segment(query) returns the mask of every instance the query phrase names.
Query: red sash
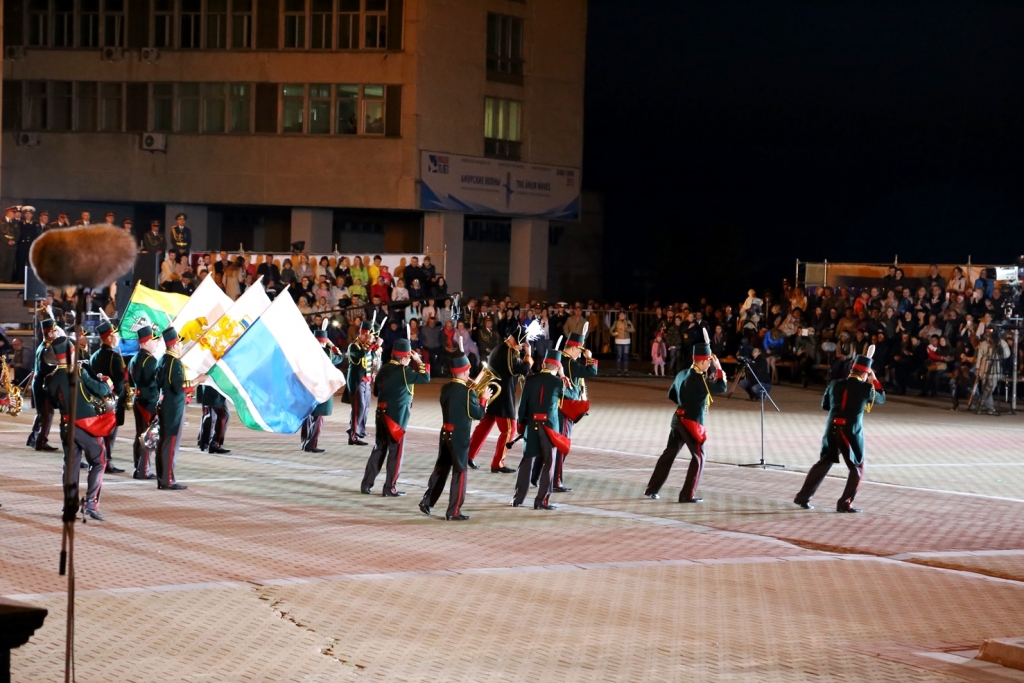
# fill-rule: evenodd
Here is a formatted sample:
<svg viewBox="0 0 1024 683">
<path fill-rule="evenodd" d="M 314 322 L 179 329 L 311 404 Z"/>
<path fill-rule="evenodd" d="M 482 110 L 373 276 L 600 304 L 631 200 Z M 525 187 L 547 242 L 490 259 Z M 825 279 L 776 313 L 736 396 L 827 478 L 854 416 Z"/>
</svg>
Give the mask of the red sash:
<svg viewBox="0 0 1024 683">
<path fill-rule="evenodd" d="M 545 431 L 550 441 L 556 450 L 563 455 L 568 455 L 571 445 L 571 439 L 557 432 L 547 425 L 543 425 Z"/>
<path fill-rule="evenodd" d="M 101 415 L 86 418 L 76 419 L 76 426 L 82 429 L 92 436 L 97 437 L 107 437 L 117 426 L 117 417 L 115 411 L 109 411 Z"/>
<path fill-rule="evenodd" d="M 675 412 L 682 425 L 698 443 L 698 445 L 703 445 L 706 441 L 707 437 L 705 427 L 701 424 L 684 417 L 685 413 L 684 409 L 679 409 Z"/>
<path fill-rule="evenodd" d="M 397 443 L 402 441 L 407 431 L 401 427 L 398 423 L 385 414 L 384 418 L 387 429 L 393 440 Z"/>
<path fill-rule="evenodd" d="M 590 403 L 589 399 L 579 400 L 563 399 L 560 410 L 563 414 L 574 422 L 577 422 L 589 411 Z"/>
</svg>

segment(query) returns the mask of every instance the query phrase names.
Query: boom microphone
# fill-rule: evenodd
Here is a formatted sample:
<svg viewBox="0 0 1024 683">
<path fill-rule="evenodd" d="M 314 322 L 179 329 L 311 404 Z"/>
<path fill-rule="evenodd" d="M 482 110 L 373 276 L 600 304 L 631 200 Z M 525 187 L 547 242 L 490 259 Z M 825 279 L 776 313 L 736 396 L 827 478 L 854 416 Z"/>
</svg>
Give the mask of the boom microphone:
<svg viewBox="0 0 1024 683">
<path fill-rule="evenodd" d="M 50 230 L 44 233 L 33 242 L 30 253 L 30 262 L 37 277 L 48 286 L 57 287 L 79 286 L 94 289 L 106 286 L 134 267 L 137 254 L 137 247 L 133 238 L 120 228 L 103 226 L 89 226 Z"/>
</svg>

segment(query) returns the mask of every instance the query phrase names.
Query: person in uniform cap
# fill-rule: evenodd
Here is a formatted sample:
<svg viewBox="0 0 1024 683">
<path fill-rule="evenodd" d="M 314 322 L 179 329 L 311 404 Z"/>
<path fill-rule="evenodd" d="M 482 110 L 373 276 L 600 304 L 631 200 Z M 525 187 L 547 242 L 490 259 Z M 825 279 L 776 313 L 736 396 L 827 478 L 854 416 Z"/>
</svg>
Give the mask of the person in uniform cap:
<svg viewBox="0 0 1024 683">
<path fill-rule="evenodd" d="M 506 444 L 511 441 L 516 430 L 516 396 L 519 378 L 529 375 L 533 362 L 529 344 L 520 341 L 517 334 L 512 334 L 494 348 L 488 356 L 486 364 L 497 377 L 501 390 L 487 406 L 485 416 L 477 426 L 473 433 L 470 446 L 469 465 L 475 469 L 479 468 L 474 462 L 493 426 L 497 423 L 500 432 L 491 465 L 491 473 L 512 473 L 517 470 L 506 466 L 505 461 L 507 450 Z"/>
<path fill-rule="evenodd" d="M 39 322 L 43 338 L 36 350 L 32 384 L 32 396 L 36 413 L 26 445 L 38 451 L 54 451 L 58 449 L 48 444 L 48 438 L 52 422 L 54 409 L 48 394 L 43 387 L 44 379 L 57 367 L 53 355 L 52 344 L 58 339 L 55 320 L 47 318 Z"/>
<path fill-rule="evenodd" d="M 128 235 L 132 238 L 134 242 L 135 238 L 133 228 L 133 221 L 130 219 L 124 219 L 123 224 L 123 228 Z"/>
<path fill-rule="evenodd" d="M 361 493 L 370 494 L 375 479 L 386 459 L 386 478 L 382 495 L 386 497 L 405 495 L 395 487 L 401 472 L 405 435 L 416 384 L 425 384 L 430 382 L 430 368 L 416 352 L 412 351 L 409 340 L 403 338 L 395 340 L 389 363 L 381 368 L 374 383 L 375 392 L 378 397 L 375 442 L 366 465 L 364 477 L 361 484 Z M 414 371 L 409 368 L 411 361 L 415 361 L 416 365 Z"/>
<path fill-rule="evenodd" d="M 49 215 L 48 211 L 44 210 L 39 213 L 39 218 L 40 234 L 45 231 L 49 229 L 51 225 L 49 221 Z"/>
<path fill-rule="evenodd" d="M 201 385 L 196 388 L 196 396 L 202 407 L 202 416 L 198 441 L 200 450 L 215 454 L 225 454 L 230 453 L 230 449 L 223 448 L 229 414 L 226 404 L 226 397 L 216 389 L 208 385 Z"/>
<path fill-rule="evenodd" d="M 51 224 L 50 228 L 53 229 L 65 228 L 72 227 L 67 213 L 58 213 L 58 220 Z"/>
<path fill-rule="evenodd" d="M 165 243 L 164 236 L 161 234 L 159 221 L 153 220 L 150 224 L 150 230 L 143 235 L 142 242 L 142 251 L 146 253 L 154 253 L 163 252 L 165 248 Z"/>
<path fill-rule="evenodd" d="M 112 450 L 115 443 L 118 427 L 124 424 L 127 393 L 126 388 L 126 366 L 122 356 L 117 350 L 119 342 L 118 334 L 109 321 L 104 320 L 95 329 L 101 340 L 100 348 L 91 356 L 90 365 L 94 373 L 101 373 L 110 378 L 113 386 L 113 396 L 117 398 L 116 419 L 116 425 L 110 433 L 105 437 L 106 473 L 121 473 L 125 471 L 113 465 L 112 458 Z"/>
<path fill-rule="evenodd" d="M 153 479 L 157 476 L 150 472 L 149 466 L 151 453 L 141 442 L 140 437 L 156 416 L 160 393 L 157 378 L 158 362 L 155 357 L 157 345 L 151 326 L 145 325 L 136 330 L 140 348 L 129 364 L 129 374 L 135 393 L 133 409 L 136 431 L 133 447 L 134 470 L 133 479 Z"/>
<path fill-rule="evenodd" d="M 172 226 L 170 235 L 171 247 L 177 250 L 178 254 L 189 256 L 191 249 L 192 237 L 190 228 L 186 225 L 187 217 L 186 213 L 180 213 L 175 216 L 176 225 Z"/>
<path fill-rule="evenodd" d="M 560 434 L 565 437 L 571 439 L 574 425 L 586 414 L 589 407 L 586 391 L 585 379 L 598 376 L 598 361 L 592 358 L 590 350 L 584 348 L 585 340 L 584 333 L 570 333 L 561 354 L 562 373 L 565 379 L 564 396 L 560 408 Z M 564 486 L 563 470 L 566 454 L 558 451 L 555 456 L 555 465 L 553 487 L 554 492 L 571 492 L 572 488 Z M 542 468 L 542 459 L 534 459 L 531 483 L 537 486 Z"/>
<path fill-rule="evenodd" d="M 114 227 L 116 218 L 114 212 L 110 211 L 105 213 L 105 225 L 107 226 Z"/>
<path fill-rule="evenodd" d="M 727 379 L 717 358 L 711 354 L 710 346 L 706 341 L 693 345 L 692 366 L 678 373 L 668 393 L 668 398 L 676 403 L 677 407 L 672 419 L 667 446 L 658 461 L 645 491 L 645 496 L 656 500 L 670 472 L 673 463 L 684 443 L 691 454 L 691 461 L 684 484 L 679 495 L 679 503 L 698 503 L 703 501 L 696 494 L 704 464 L 706 433 L 704 421 L 708 407 L 712 401 L 711 395 L 727 392 Z M 714 373 L 708 373 L 713 365 Z"/>
<path fill-rule="evenodd" d="M 334 399 L 333 395 L 325 401 L 316 406 L 303 423 L 300 436 L 302 451 L 317 453 L 325 451 L 318 447 L 318 440 L 322 426 L 323 418 L 332 414 Z M 326 330 L 318 329 L 314 331 L 314 335 L 333 365 L 338 365 L 343 359 L 340 354 L 334 353 L 337 349 L 329 340 Z"/>
<path fill-rule="evenodd" d="M 843 513 L 857 513 L 862 510 L 853 507 L 853 502 L 863 477 L 864 463 L 863 414 L 870 411 L 872 404 L 881 404 L 885 402 L 884 388 L 871 369 L 872 360 L 869 355 L 857 355 L 854 360 L 849 378 L 830 381 L 822 400 L 822 409 L 829 411 L 819 461 L 812 466 L 801 489 L 793 501 L 804 509 L 813 509 L 810 501 L 833 464 L 838 463 L 841 456 L 849 470 L 847 484 L 837 504 L 837 511 Z"/>
<path fill-rule="evenodd" d="M 484 404 L 490 399 L 490 389 L 486 389 L 482 397 L 467 385 L 471 365 L 465 354 L 458 354 L 450 359 L 450 366 L 454 379 L 441 389 L 440 396 L 443 423 L 439 439 L 438 456 L 428 482 L 427 488 L 419 504 L 419 509 L 428 516 L 443 492 L 450 472 L 452 477 L 446 514 L 447 521 L 464 521 L 470 518 L 461 512 L 466 495 L 470 440 L 472 422 L 484 417 Z"/>
<path fill-rule="evenodd" d="M 15 268 L 18 238 L 20 226 L 20 206 L 9 206 L 5 211 L 5 218 L 0 224 L 0 282 L 12 282 Z"/>
<path fill-rule="evenodd" d="M 29 255 L 33 242 L 38 238 L 42 231 L 40 224 L 34 219 L 35 207 L 31 206 L 22 206 L 22 215 L 19 227 L 13 276 L 13 282 L 20 283 L 25 282 L 25 270 L 29 263 Z"/>
<path fill-rule="evenodd" d="M 561 436 L 559 409 L 564 392 L 561 350 L 551 349 L 545 353 L 540 373 L 527 377 L 518 409 L 518 433 L 525 438 L 523 458 L 519 467 L 512 507 L 520 507 L 525 500 L 530 488 L 530 477 L 534 458 L 541 459 L 541 468 L 534 505 L 534 509 L 552 510 L 557 508 L 549 502 L 554 476 L 554 458 L 556 450 L 568 452 L 569 440 Z"/>
<path fill-rule="evenodd" d="M 362 320 L 358 338 L 349 345 L 347 352 L 348 361 L 347 384 L 351 400 L 351 414 L 348 432 L 348 445 L 368 445 L 362 439 L 366 434 L 366 424 L 371 396 L 371 371 L 374 354 L 381 344 L 374 338 L 372 321 Z"/>
<path fill-rule="evenodd" d="M 161 334 L 167 350 L 158 364 L 157 380 L 162 396 L 158 409 L 160 424 L 160 436 L 156 460 L 158 489 L 183 490 L 188 488 L 176 482 L 174 475 L 174 462 L 180 445 L 183 428 L 186 402 L 186 394 L 193 392 L 196 385 L 200 384 L 206 379 L 207 375 L 199 375 L 194 382 L 186 380 L 183 365 L 180 359 L 182 347 L 177 330 L 173 327 L 169 327 Z"/>
<path fill-rule="evenodd" d="M 75 398 L 75 424 L 70 425 L 70 410 L 69 359 L 71 355 L 70 341 L 66 336 L 54 342 L 52 346 L 56 362 L 55 369 L 44 379 L 45 389 L 49 394 L 52 404 L 60 411 L 62 443 L 65 447 L 65 463 L 67 463 L 67 429 L 73 429 L 73 452 L 69 460 L 75 480 L 82 465 L 83 454 L 88 465 L 88 487 L 83 503 L 83 513 L 94 520 L 105 521 L 99 510 L 99 503 L 105 464 L 105 436 L 114 425 L 114 413 L 97 414 L 93 401 L 97 397 L 109 397 L 112 390 L 112 384 L 109 379 L 101 375 L 95 379 L 85 368 L 71 365 L 77 373 L 78 387 Z"/>
</svg>

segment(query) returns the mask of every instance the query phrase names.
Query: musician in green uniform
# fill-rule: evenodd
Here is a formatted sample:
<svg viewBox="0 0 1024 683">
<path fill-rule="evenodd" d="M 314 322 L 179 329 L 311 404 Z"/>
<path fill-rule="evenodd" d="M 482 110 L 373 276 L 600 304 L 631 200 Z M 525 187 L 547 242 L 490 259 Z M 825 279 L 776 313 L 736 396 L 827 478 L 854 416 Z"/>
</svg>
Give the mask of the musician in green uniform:
<svg viewBox="0 0 1024 683">
<path fill-rule="evenodd" d="M 598 377 L 598 361 L 592 357 L 590 350 L 585 348 L 585 333 L 570 333 L 561 356 L 562 370 L 565 381 L 564 394 L 560 409 L 560 432 L 562 436 L 571 439 L 574 425 L 586 415 L 590 405 L 585 384 L 586 378 Z M 555 456 L 555 468 L 553 486 L 553 491 L 562 493 L 572 491 L 571 487 L 564 486 L 563 473 L 565 454 L 559 451 Z M 537 485 L 542 467 L 542 462 L 539 458 L 534 461 L 531 479 L 532 485 Z"/>
<path fill-rule="evenodd" d="M 216 389 L 208 385 L 201 385 L 196 388 L 196 396 L 202 407 L 202 416 L 198 441 L 200 450 L 215 454 L 225 454 L 230 453 L 230 449 L 223 448 L 229 414 L 226 404 L 226 397 Z"/>
<path fill-rule="evenodd" d="M 378 398 L 375 443 L 368 460 L 361 486 L 361 493 L 370 494 L 375 479 L 386 459 L 386 479 L 382 495 L 388 497 L 406 495 L 401 491 L 397 491 L 396 484 L 401 471 L 405 437 L 415 385 L 430 383 L 430 368 L 416 352 L 412 351 L 409 339 L 397 339 L 393 345 L 390 362 L 381 368 L 374 383 L 374 389 Z M 409 367 L 413 360 L 416 364 L 414 369 Z"/>
<path fill-rule="evenodd" d="M 154 338 L 152 329 L 149 325 L 140 327 L 137 331 L 140 348 L 129 364 L 129 375 L 135 394 L 133 406 L 133 412 L 135 420 L 135 438 L 133 442 L 134 479 L 153 479 L 157 476 L 149 471 L 151 451 L 145 448 L 139 438 L 156 416 L 160 393 L 157 380 L 158 362 L 155 357 L 157 342 Z"/>
<path fill-rule="evenodd" d="M 347 353 L 348 365 L 346 381 L 351 402 L 351 414 L 348 432 L 348 445 L 368 445 L 362 439 L 366 434 L 366 423 L 371 397 L 371 373 L 375 353 L 380 346 L 379 340 L 374 338 L 372 321 L 364 320 L 361 324 L 358 338 L 349 345 Z"/>
<path fill-rule="evenodd" d="M 307 452 L 320 453 L 325 451 L 317 446 L 324 416 L 332 415 L 334 398 L 333 395 L 325 401 L 317 405 L 303 423 L 301 433 L 302 450 Z M 334 366 L 341 363 L 343 359 L 334 345 L 330 342 L 326 330 L 318 329 L 313 333 Z"/>
<path fill-rule="evenodd" d="M 541 459 L 541 470 L 533 509 L 553 510 L 557 508 L 549 502 L 554 476 L 554 458 L 556 450 L 568 453 L 570 440 L 560 435 L 560 424 L 559 407 L 565 390 L 562 373 L 562 354 L 559 350 L 551 349 L 546 352 L 540 373 L 527 377 L 518 409 L 518 433 L 525 438 L 523 459 L 519 467 L 512 506 L 517 507 L 522 505 L 529 491 L 533 458 Z"/>
<path fill-rule="evenodd" d="M 671 422 L 671 430 L 667 445 L 659 459 L 645 491 L 645 496 L 656 500 L 669 474 L 673 462 L 684 444 L 691 453 L 691 460 L 685 481 L 679 495 L 679 503 L 700 503 L 703 499 L 695 496 L 705 461 L 704 444 L 707 438 L 704 422 L 708 407 L 712 401 L 711 395 L 727 392 L 727 380 L 718 359 L 711 354 L 710 345 L 705 342 L 694 344 L 692 351 L 692 367 L 678 373 L 668 393 L 668 398 L 677 404 L 677 408 Z M 714 371 L 708 372 L 713 365 Z"/>
<path fill-rule="evenodd" d="M 177 330 L 170 326 L 161 333 L 167 350 L 157 366 L 157 382 L 162 394 L 158 410 L 160 422 L 160 436 L 156 459 L 158 489 L 171 490 L 184 490 L 188 487 L 177 483 L 174 474 L 174 463 L 181 441 L 186 403 L 186 395 L 193 392 L 195 387 L 206 379 L 207 375 L 201 375 L 193 381 L 186 380 L 183 364 L 180 359 L 182 347 Z"/>
<path fill-rule="evenodd" d="M 52 347 L 53 342 L 58 339 L 55 321 L 47 317 L 40 322 L 43 340 L 36 349 L 34 370 L 32 384 L 32 397 L 36 413 L 26 445 L 38 451 L 57 451 L 56 447 L 49 445 L 48 438 L 53 418 L 54 409 L 48 393 L 43 388 L 44 379 L 55 369 Z"/>
<path fill-rule="evenodd" d="M 87 492 L 82 505 L 83 513 L 94 520 L 105 521 L 99 510 L 99 503 L 105 464 L 105 436 L 115 425 L 116 417 L 113 412 L 98 413 L 95 403 L 111 395 L 113 383 L 103 375 L 96 379 L 83 366 L 76 367 L 78 386 L 75 398 L 75 424 L 70 426 L 70 407 L 69 360 L 71 345 L 65 336 L 52 344 L 56 362 L 55 367 L 44 380 L 44 385 L 52 403 L 60 412 L 62 442 L 65 446 L 65 463 L 67 463 L 67 429 L 74 429 L 74 447 L 70 464 L 75 490 L 73 498 L 77 500 L 77 482 L 83 456 L 88 464 Z"/>
<path fill-rule="evenodd" d="M 105 437 L 106 461 L 106 473 L 121 473 L 125 471 L 113 465 L 112 458 L 112 452 L 119 426 L 124 425 L 127 393 L 126 388 L 126 368 L 122 355 L 116 350 L 119 342 L 117 333 L 109 321 L 104 320 L 95 328 L 101 339 L 101 347 L 91 356 L 90 365 L 95 373 L 101 373 L 110 378 L 113 384 L 113 394 L 117 401 L 116 416 L 116 425 L 109 435 Z"/>
<path fill-rule="evenodd" d="M 424 495 L 419 504 L 419 509 L 428 516 L 442 494 L 450 472 L 452 477 L 446 516 L 447 521 L 466 521 L 470 517 L 461 512 L 466 495 L 466 480 L 469 463 L 469 447 L 473 420 L 484 418 L 484 406 L 491 396 L 490 389 L 486 389 L 481 397 L 467 385 L 471 364 L 463 353 L 451 358 L 450 365 L 454 379 L 442 388 L 440 396 L 443 423 L 439 439 L 438 456 Z"/>
<path fill-rule="evenodd" d="M 857 355 L 854 360 L 849 378 L 834 380 L 827 387 L 822 400 L 822 408 L 829 412 L 819 460 L 809 470 L 803 486 L 793 502 L 806 509 L 813 509 L 810 501 L 833 464 L 838 463 L 841 456 L 849 470 L 847 484 L 837 504 L 837 511 L 841 513 L 860 513 L 860 509 L 853 507 L 853 502 L 863 477 L 864 459 L 863 417 L 865 412 L 869 412 L 873 404 L 885 403 L 884 387 L 876 377 L 871 367 L 872 361 L 870 355 Z"/>
</svg>

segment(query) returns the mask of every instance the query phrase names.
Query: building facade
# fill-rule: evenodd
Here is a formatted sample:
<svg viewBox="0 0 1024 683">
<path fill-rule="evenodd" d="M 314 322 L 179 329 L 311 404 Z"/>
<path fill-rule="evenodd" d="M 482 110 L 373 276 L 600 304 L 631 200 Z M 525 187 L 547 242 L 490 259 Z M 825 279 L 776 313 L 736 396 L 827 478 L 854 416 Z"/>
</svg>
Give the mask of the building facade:
<svg viewBox="0 0 1024 683">
<path fill-rule="evenodd" d="M 110 209 L 139 223 L 186 211 L 198 249 L 284 250 L 294 241 L 305 241 L 307 250 L 425 251 L 443 255 L 444 271 L 454 289 L 461 289 L 467 225 L 481 216 L 506 223 L 510 232 L 508 285 L 518 298 L 544 295 L 548 287 L 548 243 L 556 240 L 549 218 L 579 220 L 578 186 L 582 159 L 586 1 L 577 0 L 5 0 L 4 9 L 2 200 L 58 210 L 92 209 L 94 216 Z M 423 177 L 429 154 L 463 159 L 500 178 L 510 199 L 505 206 L 470 203 L 446 206 L 424 201 Z M 546 184 L 512 178 L 516 171 L 546 174 L 577 184 L 576 213 L 549 214 L 516 204 Z"/>
</svg>

